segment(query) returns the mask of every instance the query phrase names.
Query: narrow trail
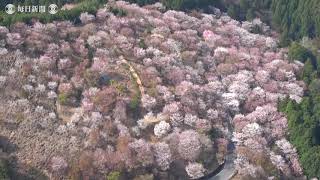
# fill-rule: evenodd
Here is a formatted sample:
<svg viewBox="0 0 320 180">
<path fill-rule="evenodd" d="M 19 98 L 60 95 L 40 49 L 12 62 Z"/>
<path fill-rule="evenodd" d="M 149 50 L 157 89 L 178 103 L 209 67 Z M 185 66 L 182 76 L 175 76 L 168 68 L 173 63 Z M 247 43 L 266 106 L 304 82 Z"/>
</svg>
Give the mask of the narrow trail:
<svg viewBox="0 0 320 180">
<path fill-rule="evenodd" d="M 133 66 L 125 59 L 124 58 L 123 56 L 120 56 L 121 63 L 126 64 L 129 68 L 129 70 L 131 74 L 134 78 L 139 88 L 139 90 L 142 98 L 145 94 L 145 88 L 143 86 L 141 79 Z M 150 124 L 152 124 L 160 122 L 160 119 L 152 116 L 151 117 L 144 119 L 145 123 Z"/>
<path fill-rule="evenodd" d="M 142 82 L 138 74 L 132 65 L 125 59 L 123 58 L 125 57 L 121 56 L 119 57 L 122 63 L 126 64 L 129 68 L 129 70 L 132 75 L 135 79 L 137 84 L 138 84 L 141 95 L 141 96 L 145 95 L 145 90 L 142 84 Z"/>
</svg>

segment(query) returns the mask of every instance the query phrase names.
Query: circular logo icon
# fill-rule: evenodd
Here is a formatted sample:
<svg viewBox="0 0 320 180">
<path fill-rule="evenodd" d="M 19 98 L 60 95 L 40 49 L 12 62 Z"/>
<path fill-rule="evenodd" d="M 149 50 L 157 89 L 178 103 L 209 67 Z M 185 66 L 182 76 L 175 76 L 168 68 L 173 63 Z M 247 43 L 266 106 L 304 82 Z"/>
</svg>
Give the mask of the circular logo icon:
<svg viewBox="0 0 320 180">
<path fill-rule="evenodd" d="M 11 14 L 15 13 L 15 6 L 12 4 L 7 4 L 5 8 L 5 10 L 7 14 Z"/>
<path fill-rule="evenodd" d="M 56 14 L 58 11 L 58 6 L 55 4 L 50 4 L 48 8 L 50 14 Z"/>
</svg>

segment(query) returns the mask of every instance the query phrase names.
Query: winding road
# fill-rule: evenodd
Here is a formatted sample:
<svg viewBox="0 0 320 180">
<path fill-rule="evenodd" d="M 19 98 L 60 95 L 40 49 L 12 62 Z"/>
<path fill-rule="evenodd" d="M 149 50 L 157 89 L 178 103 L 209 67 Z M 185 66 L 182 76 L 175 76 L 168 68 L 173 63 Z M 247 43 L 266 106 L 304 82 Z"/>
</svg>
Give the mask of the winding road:
<svg viewBox="0 0 320 180">
<path fill-rule="evenodd" d="M 226 155 L 224 163 L 220 165 L 217 169 L 203 178 L 200 179 L 203 180 L 228 180 L 234 177 L 237 173 L 237 171 L 235 167 L 234 161 L 236 158 L 235 149 L 235 145 L 232 141 L 233 133 L 233 127 L 231 122 L 229 122 L 228 131 L 228 135 L 229 143 L 227 147 L 227 155 Z"/>
<path fill-rule="evenodd" d="M 217 169 L 206 176 L 198 180 L 228 180 L 235 176 L 237 173 L 237 171 L 235 167 L 234 161 L 236 157 L 236 155 L 234 151 L 235 149 L 234 143 L 231 141 L 231 137 L 230 140 L 229 144 L 227 148 L 227 155 L 226 155 L 224 163 L 220 165 Z M 232 134 L 232 130 L 228 133 Z"/>
<path fill-rule="evenodd" d="M 211 180 L 227 180 L 232 178 L 237 172 L 235 168 L 234 162 L 235 156 L 235 154 L 233 153 L 229 154 L 228 154 L 225 159 L 225 164 L 224 162 L 223 168 L 219 173 L 215 175 L 210 178 L 207 179 Z"/>
</svg>

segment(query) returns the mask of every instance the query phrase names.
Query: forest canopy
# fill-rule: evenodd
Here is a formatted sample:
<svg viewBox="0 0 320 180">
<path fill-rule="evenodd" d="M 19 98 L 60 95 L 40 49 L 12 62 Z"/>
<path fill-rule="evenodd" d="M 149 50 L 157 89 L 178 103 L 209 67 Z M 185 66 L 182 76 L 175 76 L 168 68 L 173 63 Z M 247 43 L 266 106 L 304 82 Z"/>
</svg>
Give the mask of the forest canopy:
<svg viewBox="0 0 320 180">
<path fill-rule="evenodd" d="M 320 17 L 319 13 L 320 5 L 320 1 L 316 0 L 273 0 L 271 8 L 273 14 L 272 18 L 273 18 L 274 27 L 278 27 L 278 29 L 282 34 L 282 41 L 288 41 L 288 39 L 296 40 L 301 38 L 305 36 L 308 36 L 312 38 L 319 37 L 320 33 Z"/>
<path fill-rule="evenodd" d="M 304 64 L 303 70 L 296 79 L 304 81 L 306 86 L 304 96 L 300 103 L 288 98 L 283 101 L 279 100 L 278 109 L 287 115 L 289 132 L 288 136 L 290 141 L 296 148 L 305 174 L 309 177 L 320 177 L 320 157 L 319 153 L 320 147 L 320 127 L 319 123 L 320 111 L 320 54 L 317 52 L 320 46 L 320 17 L 319 13 L 320 5 L 320 0 L 241 0 L 237 1 L 217 0 L 126 0 L 132 3 L 136 3 L 142 6 L 158 2 L 162 2 L 166 9 L 178 10 L 182 10 L 188 13 L 192 10 L 198 10 L 201 12 L 208 12 L 210 6 L 220 8 L 231 17 L 240 21 L 250 21 L 256 18 L 260 18 L 264 22 L 272 26 L 272 28 L 280 33 L 280 45 L 289 49 L 288 58 L 292 64 L 296 59 Z M 37 19 L 42 23 L 46 23 L 58 20 L 69 20 L 76 24 L 82 21 L 78 18 L 82 13 L 87 12 L 92 15 L 88 17 L 94 19 L 97 11 L 108 0 L 7 0 L 5 1 L 0 1 L 0 7 L 2 11 L 8 3 L 31 5 L 35 4 L 46 5 L 54 3 L 61 7 L 68 3 L 74 3 L 78 5 L 71 10 L 61 11 L 55 15 L 43 14 L 23 14 L 8 15 L 0 10 L 0 25 L 9 27 L 16 22 L 24 22 L 31 25 L 33 17 Z M 172 79 L 171 85 L 180 82 L 183 72 L 170 69 L 167 79 Z M 135 93 L 130 104 L 130 109 L 138 109 L 140 102 L 140 94 Z M 220 65 L 219 68 L 222 74 L 234 71 L 233 63 Z M 61 93 L 58 97 L 60 103 L 68 106 L 71 95 Z M 123 17 L 127 16 L 126 10 L 113 8 L 109 10 L 118 17 Z M 139 50 L 145 51 L 151 43 L 143 39 L 139 39 Z M 89 39 L 93 42 L 99 41 L 105 37 L 103 33 L 96 37 L 94 36 Z M 87 44 L 89 51 L 88 56 L 91 61 L 95 52 Z M 2 164 L 0 162 L 0 179 L 6 175 Z M 113 83 L 114 88 L 122 92 L 124 88 L 118 83 Z M 300 40 L 306 38 L 313 42 L 308 46 Z M 121 32 L 125 34 L 135 34 L 130 31 L 131 26 Z M 205 31 L 209 39 L 216 35 L 211 31 Z M 118 172 L 109 173 L 110 177 L 119 176 Z M 174 34 L 179 38 L 189 37 L 178 33 Z M 193 53 L 193 51 L 189 51 L 182 55 L 188 56 Z M 152 33 L 149 26 L 148 26 L 145 34 Z M 85 72 L 86 78 L 89 79 L 91 72 Z M 160 124 L 160 128 L 166 127 L 168 124 Z M 268 89 L 272 89 L 272 84 L 267 84 Z M 118 39 L 120 44 L 123 37 L 122 36 Z M 225 49 L 219 49 L 222 55 Z M 280 72 L 276 75 L 281 80 Z M 114 93 L 106 91 L 106 95 Z M 243 87 L 244 93 L 248 87 Z M 235 84 L 235 87 L 240 86 L 240 84 Z M 251 107 L 249 102 L 246 106 Z M 74 41 L 78 43 L 83 41 Z M 173 42 L 167 42 L 168 45 Z M 120 49 L 127 46 L 121 46 Z M 105 94 L 101 93 L 103 98 Z M 194 44 L 192 43 L 183 43 L 186 44 Z"/>
</svg>

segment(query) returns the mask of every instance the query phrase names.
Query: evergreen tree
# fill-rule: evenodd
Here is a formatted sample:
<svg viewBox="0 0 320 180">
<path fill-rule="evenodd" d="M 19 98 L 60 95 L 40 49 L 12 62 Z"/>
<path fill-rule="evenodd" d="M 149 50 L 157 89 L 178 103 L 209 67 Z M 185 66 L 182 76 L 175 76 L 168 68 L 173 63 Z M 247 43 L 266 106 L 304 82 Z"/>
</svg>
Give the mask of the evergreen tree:
<svg viewBox="0 0 320 180">
<path fill-rule="evenodd" d="M 320 73 L 320 56 L 319 54 L 316 58 L 316 65 L 318 73 Z"/>
<path fill-rule="evenodd" d="M 247 12 L 246 16 L 246 20 L 252 21 L 250 20 L 253 20 L 255 17 L 254 10 L 253 9 L 249 9 Z"/>
<path fill-rule="evenodd" d="M 303 71 L 303 80 L 308 84 L 309 84 L 313 77 L 312 76 L 314 72 L 314 67 L 310 58 L 308 58 L 308 59 L 305 63 Z"/>
<path fill-rule="evenodd" d="M 313 79 L 310 84 L 309 87 L 309 88 L 311 95 L 315 96 L 319 96 L 320 94 L 320 79 Z M 320 104 L 320 101 L 319 102 Z"/>
<path fill-rule="evenodd" d="M 313 60 L 314 58 L 312 54 L 309 50 L 302 46 L 298 43 L 294 42 L 295 43 L 292 43 L 289 49 L 289 54 L 288 52 L 289 59 L 294 60 L 298 60 L 302 62 L 304 62 L 309 58 Z"/>
<path fill-rule="evenodd" d="M 227 14 L 228 12 L 228 14 L 231 18 L 238 19 L 239 18 L 238 13 L 239 15 L 239 9 L 236 7 L 238 6 L 232 5 L 228 8 Z"/>
<path fill-rule="evenodd" d="M 280 32 L 285 32 L 285 30 L 288 30 L 288 34 L 290 39 L 296 40 L 301 38 L 305 36 L 314 37 L 319 37 L 320 33 L 320 19 L 319 14 L 320 0 L 273 0 L 272 2 L 271 9 L 273 13 L 273 17 L 272 17 L 275 27 L 280 27 Z"/>
<path fill-rule="evenodd" d="M 249 9 L 250 6 L 248 0 L 240 0 L 240 1 L 239 5 L 241 10 L 243 11 L 247 11 L 245 10 Z"/>
</svg>

